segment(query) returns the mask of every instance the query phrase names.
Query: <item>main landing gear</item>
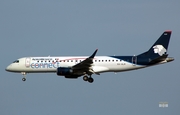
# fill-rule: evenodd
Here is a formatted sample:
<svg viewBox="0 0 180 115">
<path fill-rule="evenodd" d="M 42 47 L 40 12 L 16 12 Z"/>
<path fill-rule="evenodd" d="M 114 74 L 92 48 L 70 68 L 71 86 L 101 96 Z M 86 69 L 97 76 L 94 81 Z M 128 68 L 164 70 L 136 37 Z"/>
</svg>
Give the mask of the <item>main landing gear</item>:
<svg viewBox="0 0 180 115">
<path fill-rule="evenodd" d="M 93 83 L 94 79 L 90 76 L 89 78 L 86 74 L 84 77 L 83 75 L 83 80 L 86 81 L 90 82 L 88 83 Z"/>
<path fill-rule="evenodd" d="M 23 76 L 22 81 L 26 81 L 26 72 L 21 72 L 21 73 Z"/>
</svg>

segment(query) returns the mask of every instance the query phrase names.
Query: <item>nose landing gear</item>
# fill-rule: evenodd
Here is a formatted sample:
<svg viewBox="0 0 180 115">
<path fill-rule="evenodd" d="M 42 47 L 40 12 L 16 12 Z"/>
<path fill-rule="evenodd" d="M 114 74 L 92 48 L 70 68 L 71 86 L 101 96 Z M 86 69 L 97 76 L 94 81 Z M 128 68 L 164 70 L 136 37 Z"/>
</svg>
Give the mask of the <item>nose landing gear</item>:
<svg viewBox="0 0 180 115">
<path fill-rule="evenodd" d="M 22 81 L 26 81 L 26 72 L 21 72 L 21 73 L 23 76 Z"/>
</svg>

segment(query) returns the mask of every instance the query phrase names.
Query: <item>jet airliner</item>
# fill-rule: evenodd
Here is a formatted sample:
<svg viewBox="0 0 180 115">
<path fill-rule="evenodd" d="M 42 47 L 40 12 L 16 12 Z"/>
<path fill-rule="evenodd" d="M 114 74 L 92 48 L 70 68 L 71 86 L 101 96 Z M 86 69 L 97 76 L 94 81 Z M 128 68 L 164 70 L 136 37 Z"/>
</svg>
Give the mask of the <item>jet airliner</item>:
<svg viewBox="0 0 180 115">
<path fill-rule="evenodd" d="M 173 32 L 169 31 L 165 31 L 159 38 L 150 48 L 149 50 L 145 52 L 138 55 L 128 56 L 96 56 L 96 54 L 98 50 L 96 49 L 92 55 L 88 56 L 73 56 L 63 57 L 59 56 L 53 57 L 50 56 L 46 57 L 24 57 L 16 60 L 8 66 L 5 70 L 11 72 L 21 73 L 23 76 L 22 81 L 26 81 L 26 74 L 29 73 L 55 73 L 59 76 L 63 76 L 66 78 L 78 78 L 82 76 L 84 81 L 89 81 L 87 82 L 91 83 L 95 80 L 92 78 L 92 74 L 95 74 L 100 75 L 100 73 L 107 72 L 120 72 L 134 70 L 152 66 L 161 64 L 173 61 L 175 59 L 173 58 L 168 56 L 167 52 L 171 34 Z"/>
</svg>

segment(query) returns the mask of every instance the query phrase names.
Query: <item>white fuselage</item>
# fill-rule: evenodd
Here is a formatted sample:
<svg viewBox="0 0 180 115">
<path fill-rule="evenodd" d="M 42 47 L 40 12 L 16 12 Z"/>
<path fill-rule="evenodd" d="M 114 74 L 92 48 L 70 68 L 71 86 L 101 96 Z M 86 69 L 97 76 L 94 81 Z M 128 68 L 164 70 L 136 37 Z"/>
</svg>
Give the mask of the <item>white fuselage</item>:
<svg viewBox="0 0 180 115">
<path fill-rule="evenodd" d="M 71 56 L 67 57 L 26 57 L 18 59 L 18 62 L 13 63 L 9 65 L 6 69 L 6 70 L 10 70 L 13 72 L 24 72 L 28 73 L 51 72 L 56 72 L 58 67 L 71 67 L 81 62 L 87 58 L 89 57 L 87 56 L 74 56 L 70 57 Z M 131 70 L 138 69 L 146 67 L 147 66 L 142 65 L 138 65 L 127 61 L 111 57 L 105 56 L 95 56 L 93 60 L 92 69 L 93 69 L 95 73 L 110 72 L 118 72 Z"/>
</svg>

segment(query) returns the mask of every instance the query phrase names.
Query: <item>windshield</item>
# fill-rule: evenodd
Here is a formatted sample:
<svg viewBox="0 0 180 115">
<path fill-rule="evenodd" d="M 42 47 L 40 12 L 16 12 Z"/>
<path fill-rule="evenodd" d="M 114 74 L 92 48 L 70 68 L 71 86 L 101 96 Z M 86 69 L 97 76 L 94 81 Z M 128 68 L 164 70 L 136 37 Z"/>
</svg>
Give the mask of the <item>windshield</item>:
<svg viewBox="0 0 180 115">
<path fill-rule="evenodd" d="M 19 60 L 16 60 L 12 63 L 19 63 Z"/>
</svg>

